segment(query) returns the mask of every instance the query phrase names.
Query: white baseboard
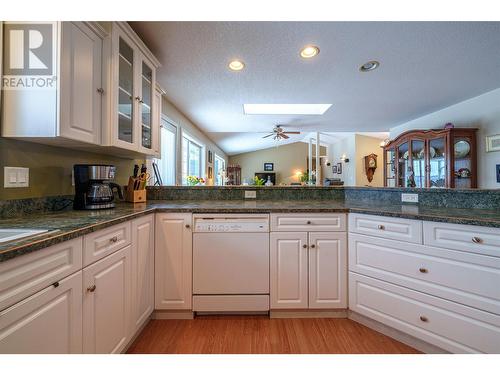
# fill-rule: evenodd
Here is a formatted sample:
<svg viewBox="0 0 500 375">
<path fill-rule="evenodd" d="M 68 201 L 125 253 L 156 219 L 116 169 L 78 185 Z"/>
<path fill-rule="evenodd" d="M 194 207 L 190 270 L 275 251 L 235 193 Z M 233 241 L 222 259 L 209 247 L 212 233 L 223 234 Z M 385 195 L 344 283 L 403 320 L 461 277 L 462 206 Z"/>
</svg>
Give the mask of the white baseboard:
<svg viewBox="0 0 500 375">
<path fill-rule="evenodd" d="M 302 309 L 298 310 L 270 310 L 270 318 L 347 318 L 347 309 L 323 310 Z"/>
</svg>

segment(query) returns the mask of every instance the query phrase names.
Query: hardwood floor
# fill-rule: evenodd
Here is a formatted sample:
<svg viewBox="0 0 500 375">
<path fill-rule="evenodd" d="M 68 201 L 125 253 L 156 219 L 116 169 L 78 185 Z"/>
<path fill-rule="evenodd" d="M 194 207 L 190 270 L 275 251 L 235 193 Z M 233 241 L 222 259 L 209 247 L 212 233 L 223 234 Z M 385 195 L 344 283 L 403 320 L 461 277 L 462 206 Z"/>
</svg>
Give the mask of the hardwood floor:
<svg viewBox="0 0 500 375">
<path fill-rule="evenodd" d="M 344 354 L 373 353 L 381 354 L 400 353 L 411 354 L 419 351 L 351 320 L 338 318 L 284 319 L 272 319 L 262 316 L 204 316 L 189 320 L 151 320 L 129 349 L 127 353 L 157 354 L 161 353 L 190 354 L 311 354 L 340 353 Z"/>
</svg>

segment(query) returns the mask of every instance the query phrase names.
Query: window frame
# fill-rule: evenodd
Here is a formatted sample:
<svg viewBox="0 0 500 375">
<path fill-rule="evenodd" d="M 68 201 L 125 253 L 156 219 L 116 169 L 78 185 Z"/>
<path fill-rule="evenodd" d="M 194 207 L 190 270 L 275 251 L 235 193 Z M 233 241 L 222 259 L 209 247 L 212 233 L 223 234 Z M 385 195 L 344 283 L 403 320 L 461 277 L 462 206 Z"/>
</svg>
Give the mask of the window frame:
<svg viewBox="0 0 500 375">
<path fill-rule="evenodd" d="M 189 160 L 190 144 L 193 144 L 197 147 L 199 147 L 200 166 L 199 167 L 199 177 L 206 179 L 206 165 L 205 156 L 206 148 L 205 144 L 187 132 L 183 128 L 180 143 L 181 141 L 181 185 L 187 185 L 186 177 L 193 174 L 189 173 Z M 186 155 L 188 159 L 186 163 L 187 168 L 185 177 L 184 174 L 184 150 L 184 139 L 186 139 L 188 147 L 187 146 Z"/>
</svg>

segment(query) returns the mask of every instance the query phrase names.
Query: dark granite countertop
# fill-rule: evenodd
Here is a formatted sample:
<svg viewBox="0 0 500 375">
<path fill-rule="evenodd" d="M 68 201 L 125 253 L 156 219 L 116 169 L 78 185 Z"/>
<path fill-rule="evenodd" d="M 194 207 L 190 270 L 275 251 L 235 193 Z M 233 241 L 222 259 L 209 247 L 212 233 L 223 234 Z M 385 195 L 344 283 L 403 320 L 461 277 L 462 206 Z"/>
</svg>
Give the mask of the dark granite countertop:
<svg viewBox="0 0 500 375">
<path fill-rule="evenodd" d="M 411 205 L 385 205 L 374 203 L 363 203 L 354 201 L 314 200 L 273 201 L 267 200 L 243 201 L 239 200 L 209 201 L 152 201 L 142 204 L 119 203 L 115 209 L 98 211 L 75 211 L 71 210 L 55 213 L 33 214 L 0 220 L 0 228 L 18 228 L 49 229 L 48 233 L 38 236 L 11 242 L 0 244 L 0 262 L 56 244 L 133 218 L 155 212 L 233 213 L 304 212 L 352 212 L 424 220 L 495 227 L 500 228 L 500 210 L 442 208 Z"/>
</svg>

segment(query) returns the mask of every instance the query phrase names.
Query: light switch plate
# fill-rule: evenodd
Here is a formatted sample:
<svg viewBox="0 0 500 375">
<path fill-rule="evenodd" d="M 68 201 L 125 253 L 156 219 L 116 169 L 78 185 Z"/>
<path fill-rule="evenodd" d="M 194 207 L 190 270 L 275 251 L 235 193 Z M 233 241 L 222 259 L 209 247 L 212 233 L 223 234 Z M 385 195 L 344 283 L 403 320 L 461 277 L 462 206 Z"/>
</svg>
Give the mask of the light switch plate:
<svg viewBox="0 0 500 375">
<path fill-rule="evenodd" d="M 256 191 L 254 190 L 245 190 L 245 199 L 256 199 Z"/>
<path fill-rule="evenodd" d="M 29 168 L 15 167 L 4 167 L 4 188 L 29 187 Z"/>
<path fill-rule="evenodd" d="M 418 194 L 406 193 L 402 193 L 401 196 L 401 200 L 402 202 L 411 203 L 418 203 Z"/>
</svg>

